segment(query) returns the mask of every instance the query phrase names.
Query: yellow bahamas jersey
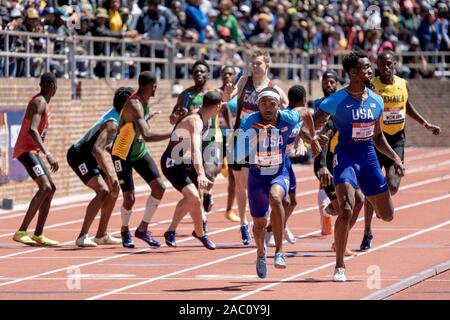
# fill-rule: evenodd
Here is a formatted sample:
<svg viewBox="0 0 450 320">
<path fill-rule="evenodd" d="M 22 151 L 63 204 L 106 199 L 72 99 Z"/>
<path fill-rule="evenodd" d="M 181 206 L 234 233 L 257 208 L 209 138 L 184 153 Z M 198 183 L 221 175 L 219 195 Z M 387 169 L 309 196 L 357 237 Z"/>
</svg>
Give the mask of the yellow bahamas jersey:
<svg viewBox="0 0 450 320">
<path fill-rule="evenodd" d="M 381 126 L 384 133 L 391 135 L 393 135 L 403 130 L 405 125 L 406 109 L 406 103 L 408 99 L 408 93 L 405 80 L 397 76 L 394 76 L 394 84 L 383 84 L 378 76 L 374 78 L 373 83 L 375 89 L 374 91 L 383 98 L 384 104 L 384 110 L 383 115 L 380 119 Z"/>
</svg>

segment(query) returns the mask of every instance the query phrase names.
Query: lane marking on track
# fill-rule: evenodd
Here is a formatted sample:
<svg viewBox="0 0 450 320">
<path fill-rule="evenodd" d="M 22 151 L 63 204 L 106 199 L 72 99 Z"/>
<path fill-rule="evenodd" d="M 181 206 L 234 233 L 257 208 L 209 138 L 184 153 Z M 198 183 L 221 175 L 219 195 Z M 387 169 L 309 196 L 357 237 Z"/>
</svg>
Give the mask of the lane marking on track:
<svg viewBox="0 0 450 320">
<path fill-rule="evenodd" d="M 85 300 L 94 300 L 102 298 L 133 288 L 150 283 L 176 275 L 199 269 L 206 267 L 236 258 L 254 253 L 256 253 L 256 249 L 254 249 L 249 251 L 226 257 L 189 268 L 184 269 L 140 282 L 133 284 L 91 297 L 90 297 Z M 450 194 L 433 198 L 431 198 L 394 209 L 397 211 L 438 201 L 450 198 Z M 334 260 L 333 262 L 313 269 L 295 276 L 296 277 L 322 269 L 335 264 Z M 377 247 L 368 252 L 359 253 L 357 256 L 362 256 L 380 249 L 386 247 L 386 244 Z M 236 299 L 240 299 L 258 292 L 265 289 L 259 289 L 261 290 L 256 290 L 252 293 L 248 293 L 244 295 L 236 297 Z M 321 229 L 301 236 L 300 238 L 304 238 L 321 232 Z M 286 281 L 287 281 L 293 277 L 289 277 L 269 286 L 266 286 L 262 288 L 271 287 Z M 450 224 L 450 220 L 432 228 L 433 230 L 446 225 Z M 415 236 L 432 230 L 428 227 L 427 231 L 422 230 L 413 234 Z M 389 245 L 399 242 L 398 240 L 386 243 Z M 347 260 L 355 257 L 356 256 L 344 258 Z M 402 241 L 412 236 L 404 237 Z M 361 221 L 365 218 L 361 218 L 356 221 Z"/>
</svg>

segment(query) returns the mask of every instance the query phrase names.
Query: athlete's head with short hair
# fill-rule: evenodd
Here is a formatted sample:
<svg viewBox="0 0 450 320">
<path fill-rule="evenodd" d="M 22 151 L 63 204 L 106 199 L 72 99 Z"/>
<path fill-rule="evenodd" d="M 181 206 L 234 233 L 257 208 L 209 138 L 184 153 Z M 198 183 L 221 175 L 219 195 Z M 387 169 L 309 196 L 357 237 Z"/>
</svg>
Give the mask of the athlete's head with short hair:
<svg viewBox="0 0 450 320">
<path fill-rule="evenodd" d="M 269 53 L 266 51 L 258 49 L 252 53 L 251 60 L 251 65 L 252 75 L 259 77 L 261 77 L 265 75 L 267 75 L 271 60 Z"/>
<path fill-rule="evenodd" d="M 294 85 L 289 89 L 288 93 L 289 105 L 292 107 L 301 107 L 305 106 L 306 100 L 306 91 L 304 87 L 300 85 Z"/>
<path fill-rule="evenodd" d="M 202 110 L 204 110 L 208 112 L 212 112 L 211 116 L 218 114 L 221 108 L 223 96 L 223 94 L 222 90 L 216 89 L 208 91 L 205 95 L 204 94 L 203 101 Z"/>
<path fill-rule="evenodd" d="M 395 73 L 396 61 L 395 55 L 392 51 L 388 50 L 385 50 L 379 54 L 377 62 L 377 68 L 380 73 L 380 77 L 386 79 L 392 78 L 393 77 Z"/>
<path fill-rule="evenodd" d="M 323 75 L 322 78 L 322 90 L 325 97 L 327 97 L 333 93 L 336 92 L 337 89 L 338 77 L 337 73 L 333 70 L 326 70 Z"/>
<path fill-rule="evenodd" d="M 113 106 L 118 113 L 120 114 L 124 105 L 128 99 L 129 97 L 133 92 L 133 88 L 129 87 L 119 87 L 115 92 L 113 100 Z"/>
<path fill-rule="evenodd" d="M 206 85 L 206 84 L 209 79 L 209 74 L 210 68 L 206 61 L 202 60 L 197 60 L 193 65 L 191 70 L 193 79 L 195 84 L 195 85 L 200 87 Z"/>
<path fill-rule="evenodd" d="M 40 78 L 40 82 L 41 92 L 44 93 L 49 94 L 51 98 L 52 97 L 56 94 L 57 86 L 57 79 L 55 75 L 51 72 L 47 72 L 43 74 L 42 74 Z"/>
<path fill-rule="evenodd" d="M 221 68 L 221 73 L 220 71 L 222 83 L 224 85 L 228 83 L 234 83 L 236 79 L 236 71 L 234 67 L 230 65 L 226 65 Z"/>
<path fill-rule="evenodd" d="M 155 73 L 151 71 L 145 71 L 140 73 L 138 78 L 139 90 L 142 94 L 147 95 L 151 97 L 155 95 L 156 90 L 157 86 L 157 77 Z"/>
<path fill-rule="evenodd" d="M 366 86 L 370 86 L 373 73 L 371 63 L 366 53 L 358 50 L 359 51 L 353 51 L 345 56 L 342 64 L 344 69 L 350 77 L 350 81 L 353 82 L 355 81 L 364 83 Z"/>
<path fill-rule="evenodd" d="M 260 113 L 260 115 L 263 120 L 263 122 L 268 123 L 275 124 L 277 121 L 278 112 L 280 108 L 281 102 L 281 97 L 279 93 L 275 88 L 271 87 L 265 87 L 258 95 L 258 106 Z"/>
</svg>

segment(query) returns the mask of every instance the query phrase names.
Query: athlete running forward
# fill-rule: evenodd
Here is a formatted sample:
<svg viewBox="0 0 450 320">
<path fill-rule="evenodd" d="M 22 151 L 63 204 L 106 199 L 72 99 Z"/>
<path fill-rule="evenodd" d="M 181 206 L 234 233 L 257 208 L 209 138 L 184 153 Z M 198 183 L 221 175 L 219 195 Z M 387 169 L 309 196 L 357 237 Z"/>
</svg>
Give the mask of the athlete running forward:
<svg viewBox="0 0 450 320">
<path fill-rule="evenodd" d="M 205 61 L 200 60 L 195 62 L 192 68 L 192 74 L 194 85 L 183 91 L 178 97 L 177 102 L 172 111 L 170 118 L 171 124 L 174 124 L 189 113 L 196 112 L 202 107 L 203 98 L 208 90 L 209 73 L 210 69 L 208 65 Z M 223 161 L 221 153 L 222 139 L 221 131 L 219 126 L 218 115 L 214 115 L 211 119 L 208 125 L 209 129 L 207 133 L 203 138 L 202 145 L 202 149 L 205 173 L 209 180 L 213 182 L 221 170 Z M 211 192 L 213 185 L 209 185 L 203 196 L 203 207 L 205 212 L 211 212 L 213 203 Z M 229 122 L 228 110 L 224 104 L 220 111 Z M 203 219 L 206 229 L 206 215 L 203 215 Z"/>
<path fill-rule="evenodd" d="M 19 229 L 14 235 L 13 240 L 28 245 L 57 246 L 59 242 L 48 238 L 43 235 L 43 231 L 50 207 L 56 188 L 52 180 L 50 172 L 53 173 L 58 171 L 59 165 L 45 146 L 44 142 L 48 128 L 50 113 L 49 104 L 52 97 L 56 94 L 57 88 L 57 79 L 53 73 L 48 72 L 43 74 L 40 79 L 40 92 L 32 98 L 28 104 L 14 150 L 13 157 L 20 161 L 39 188 L 30 203 L 27 212 Z M 39 213 L 36 228 L 32 237 L 28 236 L 27 229 L 39 209 Z M 40 152 L 44 155 L 51 168 L 49 171 L 41 157 Z"/>
<path fill-rule="evenodd" d="M 121 229 L 122 245 L 127 248 L 134 248 L 134 244 L 129 229 L 129 223 L 135 201 L 134 185 L 132 173 L 132 169 L 136 170 L 143 179 L 147 182 L 151 189 L 151 193 L 147 199 L 144 214 L 141 222 L 135 232 L 135 236 L 147 243 L 150 247 L 155 248 L 160 247 L 160 243 L 156 241 L 148 230 L 148 225 L 157 209 L 165 191 L 165 187 L 158 170 L 156 164 L 148 152 L 145 142 L 155 142 L 164 140 L 170 138 L 170 132 L 160 134 L 151 132 L 147 121 L 150 116 L 148 104 L 148 100 L 155 95 L 157 84 L 156 76 L 153 72 L 145 71 L 140 74 L 138 80 L 139 87 L 136 93 L 131 95 L 123 107 L 120 117 L 117 134 L 112 146 L 112 158 L 115 169 L 123 195 L 123 204 L 121 208 L 122 225 Z"/>
<path fill-rule="evenodd" d="M 385 221 L 393 221 L 394 213 L 394 208 L 387 184 L 381 170 L 377 159 L 374 145 L 381 152 L 394 161 L 395 170 L 400 176 L 404 175 L 405 170 L 401 159 L 388 144 L 382 132 L 379 119 L 382 115 L 384 106 L 382 98 L 368 88 L 372 77 L 372 70 L 370 61 L 364 52 L 352 52 L 343 59 L 343 67 L 350 77 L 350 83 L 348 87 L 340 90 L 325 99 L 320 105 L 314 117 L 316 125 L 322 124 L 330 115 L 339 133 L 338 143 L 335 149 L 333 164 L 333 180 L 339 205 L 339 214 L 335 226 L 336 264 L 333 281 L 340 282 L 346 281 L 344 257 L 350 223 L 355 205 L 356 189 L 359 185 L 362 192 L 373 205 L 378 216 Z"/>
<path fill-rule="evenodd" d="M 222 109 L 222 92 L 218 90 L 213 90 L 206 93 L 203 98 L 203 104 L 200 110 L 183 118 L 176 124 L 172 133 L 171 139 L 161 159 L 161 167 L 164 175 L 178 191 L 183 194 L 183 198 L 177 204 L 174 214 L 174 219 L 164 235 L 168 246 L 176 247 L 176 228 L 179 222 L 179 217 L 183 217 L 189 212 L 194 223 L 194 229 L 192 236 L 200 240 L 206 248 L 212 250 L 216 248 L 215 244 L 209 240 L 203 226 L 201 207 L 201 195 L 209 188 L 212 183 L 207 177 L 204 168 L 202 156 L 202 137 L 206 134 L 209 129 L 209 122 L 212 117 L 217 116 L 218 112 Z M 184 158 L 187 151 L 191 153 L 191 158 Z"/>
<path fill-rule="evenodd" d="M 380 73 L 380 77 L 375 77 L 372 82 L 375 92 L 383 98 L 385 106 L 383 114 L 380 120 L 383 132 L 389 144 L 403 162 L 404 158 L 405 134 L 404 128 L 405 126 L 406 115 L 408 115 L 436 136 L 442 132 L 439 126 L 431 124 L 422 116 L 417 111 L 409 99 L 409 91 L 407 81 L 395 75 L 396 61 L 396 57 L 392 51 L 384 51 L 378 56 L 377 66 Z M 401 177 L 396 173 L 394 163 L 390 158 L 377 151 L 377 155 L 380 166 L 385 169 L 387 185 L 392 196 L 396 194 L 399 188 Z M 371 227 L 371 223 L 373 215 L 373 208 L 369 201 L 365 201 L 365 225 L 364 236 L 360 247 L 361 251 L 370 249 L 373 238 Z"/>
<path fill-rule="evenodd" d="M 332 234 L 332 229 L 331 216 L 337 215 L 339 206 L 336 196 L 336 191 L 333 182 L 333 175 L 332 177 L 334 152 L 338 139 L 338 133 L 332 119 L 329 118 L 321 133 L 328 135 L 329 141 L 320 154 L 314 161 L 314 172 L 320 183 L 320 188 L 318 193 L 321 230 L 322 235 L 327 235 Z M 324 97 L 318 99 L 313 102 L 313 107 L 316 112 L 321 102 L 327 97 L 337 91 L 337 73 L 331 70 L 327 70 L 324 74 L 322 80 L 322 89 Z M 358 187 L 355 194 L 355 205 L 352 218 L 350 224 L 350 230 L 354 226 L 364 203 L 364 196 Z M 349 256 L 356 254 L 347 247 L 344 255 Z M 332 250 L 335 251 L 335 244 L 333 241 Z"/>
<path fill-rule="evenodd" d="M 281 97 L 277 90 L 271 87 L 267 87 L 260 92 L 258 96 L 259 111 L 247 116 L 240 124 L 240 129 L 237 133 L 236 154 L 238 159 L 248 156 L 250 166 L 248 181 L 248 197 L 250 208 L 250 212 L 253 218 L 253 232 L 257 249 L 257 258 L 256 267 L 257 275 L 261 278 L 266 278 L 267 272 L 266 247 L 264 242 L 268 213 L 270 217 L 276 245 L 274 260 L 275 268 L 287 268 L 282 246 L 285 212 L 283 205 L 283 199 L 287 196 L 289 188 L 289 174 L 286 165 L 286 146 L 292 132 L 300 121 L 302 110 L 280 110 L 281 104 Z M 316 136 L 312 119 L 310 119 L 310 133 L 312 138 L 312 147 L 313 155 L 317 156 L 321 149 Z"/>
<path fill-rule="evenodd" d="M 234 130 L 238 129 L 242 120 L 248 115 L 258 111 L 258 95 L 264 88 L 269 87 L 275 88 L 279 93 L 281 97 L 281 108 L 287 107 L 288 101 L 287 97 L 283 90 L 274 84 L 268 77 L 268 72 L 270 65 L 270 55 L 265 51 L 257 50 L 252 54 L 251 61 L 251 76 L 245 76 L 241 77 L 236 85 L 226 84 L 224 91 L 224 101 L 228 101 L 237 95 L 238 99 L 238 105 L 236 121 L 234 126 Z M 252 241 L 249 231 L 249 225 L 246 216 L 247 194 L 247 186 L 249 170 L 248 158 L 239 163 L 235 162 L 235 156 L 233 162 L 229 159 L 229 167 L 233 170 L 233 174 L 235 178 L 236 188 L 236 197 L 241 229 L 240 228 L 243 245 L 249 245 Z"/>
<path fill-rule="evenodd" d="M 87 133 L 70 147 L 67 153 L 67 160 L 70 166 L 84 184 L 95 191 L 96 195 L 90 202 L 86 209 L 86 213 L 80 233 L 76 241 L 77 247 L 95 247 L 102 244 L 120 244 L 121 240 L 114 237 L 107 232 L 108 223 L 120 191 L 119 183 L 114 172 L 110 169 L 109 162 L 111 156 L 107 149 L 111 144 L 116 134 L 121 111 L 125 103 L 134 90 L 130 87 L 120 87 L 115 91 L 113 102 L 113 106 L 97 120 Z M 88 235 L 89 230 L 99 210 L 101 210 L 100 222 L 98 227 L 96 236 L 92 240 Z"/>
<path fill-rule="evenodd" d="M 304 87 L 299 85 L 294 85 L 289 89 L 288 94 L 289 104 L 287 108 L 301 110 L 302 121 L 296 124 L 289 137 L 287 143 L 286 151 L 287 155 L 285 164 L 289 175 L 289 189 L 288 193 L 289 197 L 289 201 L 284 201 L 283 203 L 285 212 L 284 229 L 284 237 L 289 243 L 294 244 L 296 241 L 295 235 L 287 228 L 287 222 L 297 204 L 296 197 L 296 176 L 291 164 L 290 156 L 295 156 L 304 155 L 306 149 L 300 136 L 303 125 L 303 122 L 307 123 L 307 128 L 311 128 L 312 126 L 313 119 L 311 115 L 305 107 L 306 101 L 306 91 Z M 275 246 L 275 242 L 272 230 L 272 225 L 270 224 L 266 227 L 265 241 L 266 245 L 271 247 Z"/>
</svg>

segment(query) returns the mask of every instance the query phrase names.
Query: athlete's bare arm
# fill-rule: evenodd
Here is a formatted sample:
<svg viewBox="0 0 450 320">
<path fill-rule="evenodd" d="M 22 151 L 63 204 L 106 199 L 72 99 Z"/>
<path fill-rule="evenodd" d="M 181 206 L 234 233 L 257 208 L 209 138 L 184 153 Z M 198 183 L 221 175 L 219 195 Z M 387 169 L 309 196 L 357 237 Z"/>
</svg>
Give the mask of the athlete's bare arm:
<svg viewBox="0 0 450 320">
<path fill-rule="evenodd" d="M 281 99 L 281 103 L 282 109 L 288 108 L 289 102 L 288 98 L 286 94 L 282 88 L 276 85 L 273 87 L 279 92 Z"/>
<path fill-rule="evenodd" d="M 118 128 L 118 124 L 114 121 L 111 120 L 106 122 L 102 127 L 99 135 L 95 143 L 93 148 L 92 153 L 103 172 L 106 174 L 108 179 L 112 179 L 117 175 L 111 170 L 107 164 L 110 162 L 110 154 L 108 154 L 107 147 L 111 146 L 114 135 Z"/>
<path fill-rule="evenodd" d="M 38 130 L 39 125 L 43 114 L 44 114 L 47 104 L 43 97 L 34 98 L 30 103 L 27 108 L 31 118 L 30 121 L 30 126 L 28 132 L 32 140 L 46 156 L 48 162 L 50 166 L 51 172 L 55 172 L 60 168 L 57 162 L 49 152 L 46 149 L 43 142 Z"/>
<path fill-rule="evenodd" d="M 427 129 L 428 130 L 433 131 L 431 132 L 435 135 L 439 135 L 441 132 L 441 128 L 438 126 L 430 123 L 421 115 L 418 112 L 410 101 L 409 98 L 406 103 L 406 113 L 412 118 Z M 408 96 L 409 94 L 409 86 L 407 82 L 406 87 L 407 85 Z"/>
<path fill-rule="evenodd" d="M 382 131 L 379 121 L 375 121 L 375 126 L 373 140 L 376 148 L 382 153 L 394 161 L 394 165 L 396 173 L 401 177 L 405 175 L 405 169 L 403 164 L 400 158 L 390 146 L 387 141 Z"/>
<path fill-rule="evenodd" d="M 171 113 L 170 118 L 170 122 L 172 125 L 178 122 L 181 118 L 185 116 L 188 112 L 189 111 L 184 108 L 182 108 L 182 106 L 185 96 L 186 92 L 187 88 L 178 96 L 177 101 Z"/>
<path fill-rule="evenodd" d="M 313 156 L 313 157 L 317 157 L 320 153 L 322 149 L 317 138 L 315 131 L 314 121 L 312 115 L 309 110 L 305 107 L 298 107 L 298 108 L 293 109 L 299 113 L 309 134 L 312 139 L 310 142 L 311 144 L 311 149 Z M 316 137 L 316 139 L 313 138 Z"/>
<path fill-rule="evenodd" d="M 232 121 L 231 112 L 230 112 L 228 107 L 225 101 L 224 103 L 223 101 L 222 106 L 220 113 L 221 112 L 224 119 L 226 123 L 228 129 L 232 129 Z"/>
<path fill-rule="evenodd" d="M 230 100 L 236 96 L 239 98 L 248 79 L 248 77 L 246 76 L 242 76 L 238 81 L 236 85 L 235 85 L 231 83 L 227 83 L 224 88 L 224 90 L 223 101 L 226 102 Z"/>
<path fill-rule="evenodd" d="M 141 134 L 143 138 L 146 142 L 156 142 L 168 139 L 171 135 L 171 132 L 167 132 L 162 134 L 156 133 L 151 132 L 147 122 L 145 119 L 142 105 L 137 99 L 129 100 L 128 111 L 130 111 L 132 120 L 135 124 L 137 129 Z"/>
<path fill-rule="evenodd" d="M 323 129 L 322 128 L 326 123 L 330 115 L 323 111 L 319 108 L 314 114 L 313 116 L 314 122 L 314 127 L 318 129 L 319 130 Z"/>
<path fill-rule="evenodd" d="M 191 135 L 190 139 L 191 143 L 191 152 L 193 164 L 196 171 L 198 175 L 197 181 L 199 190 L 206 190 L 212 182 L 207 179 L 203 165 L 202 150 L 202 129 L 203 125 L 202 120 L 198 117 L 190 117 L 188 120 L 187 127 Z"/>
</svg>

